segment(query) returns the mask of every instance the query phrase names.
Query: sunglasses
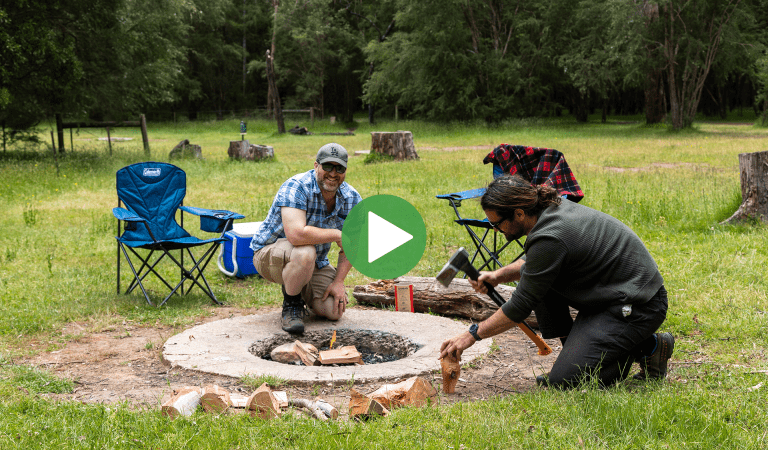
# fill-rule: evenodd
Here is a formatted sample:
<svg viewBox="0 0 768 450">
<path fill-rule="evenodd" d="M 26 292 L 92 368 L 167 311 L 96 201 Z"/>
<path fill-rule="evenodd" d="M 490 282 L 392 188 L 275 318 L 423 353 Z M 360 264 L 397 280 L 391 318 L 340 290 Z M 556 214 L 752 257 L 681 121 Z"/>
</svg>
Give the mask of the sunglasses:
<svg viewBox="0 0 768 450">
<path fill-rule="evenodd" d="M 335 169 L 336 173 L 341 174 L 345 173 L 346 169 L 346 167 L 340 165 L 336 165 L 331 163 L 324 163 L 320 164 L 323 170 L 327 172 L 331 172 Z"/>
<path fill-rule="evenodd" d="M 493 228 L 497 230 L 501 231 L 500 228 L 501 224 L 503 224 L 509 218 L 503 218 L 496 222 L 493 222 L 489 221 L 489 223 L 491 226 Z"/>
</svg>

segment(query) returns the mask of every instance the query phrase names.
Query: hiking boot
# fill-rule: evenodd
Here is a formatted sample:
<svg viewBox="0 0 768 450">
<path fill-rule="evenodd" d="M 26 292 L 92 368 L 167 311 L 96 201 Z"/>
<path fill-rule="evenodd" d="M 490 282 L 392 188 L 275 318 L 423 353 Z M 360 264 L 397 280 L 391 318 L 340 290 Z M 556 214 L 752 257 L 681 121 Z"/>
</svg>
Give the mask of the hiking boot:
<svg viewBox="0 0 768 450">
<path fill-rule="evenodd" d="M 305 303 L 302 302 L 298 303 L 292 303 L 288 304 L 284 303 L 282 311 L 281 324 L 284 331 L 293 334 L 303 334 L 304 330 L 304 326 L 303 319 L 306 314 L 304 304 Z"/>
<path fill-rule="evenodd" d="M 640 372 L 632 377 L 639 380 L 652 379 L 661 379 L 666 378 L 668 362 L 673 352 L 675 340 L 673 336 L 669 333 L 656 333 L 657 345 L 656 349 L 652 355 L 638 360 L 640 367 Z"/>
<path fill-rule="evenodd" d="M 536 384 L 537 385 L 543 387 L 548 387 L 549 385 L 548 375 L 538 375 L 535 380 Z"/>
</svg>

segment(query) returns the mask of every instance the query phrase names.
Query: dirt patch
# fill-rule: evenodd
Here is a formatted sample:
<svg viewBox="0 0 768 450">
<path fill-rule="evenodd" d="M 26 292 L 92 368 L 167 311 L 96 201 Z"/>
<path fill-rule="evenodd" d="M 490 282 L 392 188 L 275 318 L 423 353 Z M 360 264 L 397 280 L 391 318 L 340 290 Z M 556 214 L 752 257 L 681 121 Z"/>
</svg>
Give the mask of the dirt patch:
<svg viewBox="0 0 768 450">
<path fill-rule="evenodd" d="M 182 330 L 163 326 L 150 327 L 125 324 L 98 333 L 85 333 L 82 325 L 75 323 L 68 325 L 65 334 L 80 335 L 58 350 L 39 354 L 18 362 L 44 368 L 60 377 L 75 380 L 74 393 L 49 396 L 54 398 L 80 401 L 84 403 L 110 403 L 127 402 L 131 407 L 157 409 L 162 402 L 169 398 L 172 390 L 188 385 L 199 386 L 217 384 L 231 391 L 247 396 L 253 390 L 239 379 L 171 367 L 163 361 L 161 351 L 164 341 Z M 535 347 L 520 330 L 516 328 L 493 338 L 499 349 L 463 367 L 455 395 L 441 395 L 440 401 L 446 403 L 487 399 L 495 396 L 535 389 L 535 376 L 549 370 L 560 350 L 559 341 L 547 341 L 555 351 L 549 356 L 538 356 Z M 348 409 L 350 383 L 335 382 L 308 386 L 283 385 L 279 388 L 295 398 L 313 398 L 318 396 L 335 405 L 343 415 Z M 216 310 L 216 314 L 198 323 L 204 323 L 229 317 L 252 314 L 253 310 L 223 307 Z M 365 383 L 354 382 L 355 388 L 364 393 L 373 392 L 385 381 Z M 442 381 L 439 371 L 425 376 L 439 389 Z"/>
</svg>

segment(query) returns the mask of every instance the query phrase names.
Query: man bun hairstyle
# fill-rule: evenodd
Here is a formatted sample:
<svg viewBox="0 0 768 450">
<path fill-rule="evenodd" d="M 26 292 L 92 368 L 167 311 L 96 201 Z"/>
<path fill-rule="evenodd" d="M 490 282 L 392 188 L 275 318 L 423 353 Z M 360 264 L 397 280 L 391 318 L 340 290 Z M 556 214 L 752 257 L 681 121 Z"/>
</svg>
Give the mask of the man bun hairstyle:
<svg viewBox="0 0 768 450">
<path fill-rule="evenodd" d="M 481 206 L 483 210 L 494 210 L 501 216 L 505 218 L 513 217 L 515 210 L 520 208 L 527 215 L 538 217 L 543 210 L 551 205 L 560 205 L 562 200 L 555 189 L 550 186 L 543 185 L 535 186 L 518 175 L 511 175 L 507 174 L 499 177 L 492 181 L 488 186 L 485 193 L 481 198 Z"/>
</svg>

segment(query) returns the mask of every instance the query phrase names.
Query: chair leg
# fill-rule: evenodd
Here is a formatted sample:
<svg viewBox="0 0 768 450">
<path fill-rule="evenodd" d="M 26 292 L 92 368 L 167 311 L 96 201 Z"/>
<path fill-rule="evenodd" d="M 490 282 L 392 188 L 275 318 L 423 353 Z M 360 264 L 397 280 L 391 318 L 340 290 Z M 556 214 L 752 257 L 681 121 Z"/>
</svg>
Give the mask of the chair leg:
<svg viewBox="0 0 768 450">
<path fill-rule="evenodd" d="M 223 304 L 216 298 L 202 272 L 215 254 L 215 250 L 219 244 L 214 244 L 207 250 L 199 260 L 195 259 L 190 249 L 186 249 L 189 256 L 195 264 L 190 270 L 183 269 L 179 261 L 174 258 L 170 253 L 166 254 L 178 265 L 182 268 L 182 279 L 176 287 L 171 289 L 171 293 L 157 306 L 162 306 L 176 291 L 180 289 L 186 280 L 190 280 L 194 285 L 187 290 L 188 294 L 195 284 L 217 304 Z M 201 277 L 206 286 L 204 286 L 197 280 Z"/>
<path fill-rule="evenodd" d="M 137 286 L 136 280 L 143 280 L 150 272 L 155 274 L 159 280 L 163 282 L 168 289 L 172 289 L 172 286 L 157 272 L 154 269 L 166 255 L 166 252 L 160 255 L 150 267 L 149 261 L 156 250 L 151 250 L 146 259 L 141 257 L 134 249 L 130 249 L 135 256 L 143 262 L 142 266 L 138 269 L 138 278 L 134 280 L 125 293 L 128 294 Z M 147 272 L 142 272 L 146 266 Z"/>
<path fill-rule="evenodd" d="M 154 306 L 149 297 L 145 289 L 142 284 L 138 274 L 135 269 L 123 245 L 119 242 L 119 247 L 122 251 L 134 275 L 135 279 L 140 287 L 144 295 L 146 300 L 150 306 Z"/>
</svg>

